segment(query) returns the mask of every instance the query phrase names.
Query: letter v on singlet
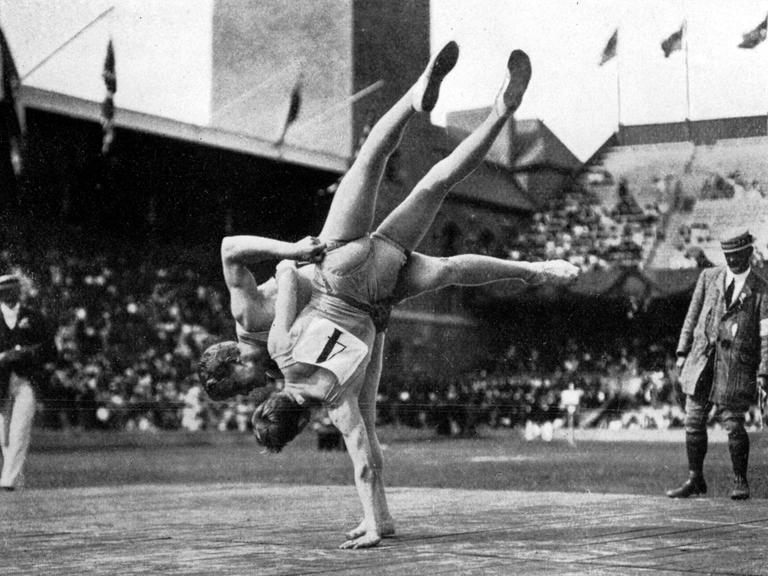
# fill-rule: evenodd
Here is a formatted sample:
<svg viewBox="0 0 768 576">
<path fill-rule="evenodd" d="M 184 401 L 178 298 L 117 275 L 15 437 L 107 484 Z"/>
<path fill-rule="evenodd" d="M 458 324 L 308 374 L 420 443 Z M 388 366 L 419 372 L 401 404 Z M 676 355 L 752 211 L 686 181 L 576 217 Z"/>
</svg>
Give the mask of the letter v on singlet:
<svg viewBox="0 0 768 576">
<path fill-rule="evenodd" d="M 327 343 L 322 350 L 316 361 L 317 363 L 321 363 L 329 359 L 333 350 L 337 343 L 341 346 L 341 350 L 337 351 L 337 354 L 347 348 L 345 345 L 338 342 L 339 339 L 342 333 L 339 329 L 334 329 L 333 333 L 328 339 Z"/>
</svg>

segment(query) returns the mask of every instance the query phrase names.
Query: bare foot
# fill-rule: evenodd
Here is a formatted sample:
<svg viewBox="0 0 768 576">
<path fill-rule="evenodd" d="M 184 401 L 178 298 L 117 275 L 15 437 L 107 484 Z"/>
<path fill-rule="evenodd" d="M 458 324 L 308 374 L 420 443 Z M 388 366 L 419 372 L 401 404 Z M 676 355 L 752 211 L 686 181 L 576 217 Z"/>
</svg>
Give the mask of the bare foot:
<svg viewBox="0 0 768 576">
<path fill-rule="evenodd" d="M 534 277 L 532 283 L 535 284 L 549 283 L 554 284 L 570 284 L 576 280 L 580 272 L 579 268 L 568 262 L 563 260 L 554 260 L 550 261 L 540 262 L 533 263 Z"/>
<path fill-rule="evenodd" d="M 342 549 L 351 549 L 368 548 L 373 547 L 379 544 L 382 538 L 377 534 L 365 533 L 365 534 L 354 539 L 345 541 L 340 547 Z"/>
<path fill-rule="evenodd" d="M 395 524 L 393 518 L 388 518 L 390 519 L 382 521 L 379 532 L 382 538 L 389 538 L 395 536 Z M 364 521 L 360 521 L 362 522 L 354 529 L 346 533 L 345 536 L 348 540 L 353 540 L 360 537 L 367 532 Z"/>
</svg>

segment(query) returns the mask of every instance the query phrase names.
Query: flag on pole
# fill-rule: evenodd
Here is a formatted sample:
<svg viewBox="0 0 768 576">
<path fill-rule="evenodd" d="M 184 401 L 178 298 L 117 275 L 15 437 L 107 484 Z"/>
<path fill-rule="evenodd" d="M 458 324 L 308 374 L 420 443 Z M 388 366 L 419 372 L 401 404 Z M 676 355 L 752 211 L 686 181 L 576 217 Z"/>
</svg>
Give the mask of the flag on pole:
<svg viewBox="0 0 768 576">
<path fill-rule="evenodd" d="M 114 97 L 117 90 L 115 59 L 114 49 L 112 39 L 108 42 L 107 50 L 102 75 L 106 89 L 106 94 L 101 107 L 101 120 L 103 132 L 102 148 L 101 151 L 103 155 L 109 154 L 114 140 L 114 116 L 115 112 Z"/>
<path fill-rule="evenodd" d="M 742 41 L 737 47 L 748 49 L 754 48 L 761 43 L 766 40 L 766 36 L 768 35 L 768 14 L 765 19 L 755 28 L 749 32 L 744 34 Z"/>
<path fill-rule="evenodd" d="M 18 94 L 21 84 L 17 69 L 8 44 L 2 29 L 0 29 L 0 132 L 0 140 L 6 140 L 13 170 L 16 176 L 20 174 L 22 166 L 21 157 L 25 127 L 23 109 L 19 103 Z"/>
<path fill-rule="evenodd" d="M 685 33 L 686 23 L 684 21 L 679 29 L 663 41 L 661 43 L 661 48 L 664 53 L 665 58 L 668 58 L 673 52 L 681 50 L 683 37 Z"/>
<path fill-rule="evenodd" d="M 285 121 L 280 136 L 277 141 L 276 145 L 281 145 L 283 142 L 288 129 L 297 119 L 300 112 L 302 97 L 303 73 L 300 73 L 292 89 L 290 97 L 289 107 Z"/>
<path fill-rule="evenodd" d="M 601 59 L 599 65 L 601 66 L 616 56 L 617 52 L 618 34 L 618 29 L 616 29 L 609 39 L 602 53 Z"/>
</svg>

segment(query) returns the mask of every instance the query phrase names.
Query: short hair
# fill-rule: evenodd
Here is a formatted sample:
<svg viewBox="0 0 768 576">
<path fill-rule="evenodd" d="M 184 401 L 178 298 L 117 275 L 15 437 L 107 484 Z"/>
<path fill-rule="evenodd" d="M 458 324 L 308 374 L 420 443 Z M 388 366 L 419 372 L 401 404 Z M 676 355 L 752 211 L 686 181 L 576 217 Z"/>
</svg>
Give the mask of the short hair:
<svg viewBox="0 0 768 576">
<path fill-rule="evenodd" d="M 240 394 L 246 394 L 260 384 L 256 382 L 248 383 L 237 379 L 234 372 L 234 366 L 240 362 L 240 351 L 236 341 L 224 341 L 211 346 L 204 351 L 198 363 L 198 373 L 202 387 L 210 399 L 215 401 L 224 400 Z"/>
<path fill-rule="evenodd" d="M 257 442 L 271 452 L 276 453 L 280 452 L 284 446 L 299 434 L 309 422 L 311 417 L 311 409 L 305 404 L 300 404 L 285 392 L 275 392 L 256 408 L 252 418 L 253 429 Z"/>
</svg>

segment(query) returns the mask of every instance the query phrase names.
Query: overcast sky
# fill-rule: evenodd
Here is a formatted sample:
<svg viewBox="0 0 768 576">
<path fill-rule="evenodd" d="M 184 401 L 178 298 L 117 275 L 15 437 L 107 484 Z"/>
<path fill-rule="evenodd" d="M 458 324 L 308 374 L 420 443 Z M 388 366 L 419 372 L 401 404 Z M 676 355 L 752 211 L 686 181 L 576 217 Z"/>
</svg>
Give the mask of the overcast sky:
<svg viewBox="0 0 768 576">
<path fill-rule="evenodd" d="M 688 74 L 690 89 L 690 119 L 700 119 L 768 113 L 768 40 L 752 50 L 737 48 L 743 34 L 757 26 L 768 14 L 768 0 L 447 0 L 432 0 L 433 51 L 450 39 L 457 39 L 461 48 L 460 63 L 449 78 L 434 117 L 438 123 L 447 110 L 487 105 L 493 98 L 503 75 L 506 58 L 512 48 L 522 48 L 530 54 L 535 72 L 518 116 L 541 118 L 583 160 L 618 126 L 618 91 L 621 87 L 621 123 L 635 124 L 684 120 L 687 114 L 685 50 L 677 52 L 665 59 L 659 43 L 679 28 L 683 20 L 687 20 Z M 602 67 L 598 65 L 604 47 L 615 28 L 619 28 L 618 56 Z"/>
<path fill-rule="evenodd" d="M 540 118 L 582 159 L 586 159 L 616 128 L 619 121 L 618 87 L 621 91 L 620 122 L 634 124 L 764 114 L 768 113 L 768 41 L 749 51 L 737 47 L 744 33 L 756 27 L 768 12 L 768 0 L 431 0 L 433 51 L 450 39 L 458 40 L 462 50 L 457 68 L 448 78 L 433 120 L 441 124 L 447 111 L 489 106 L 503 77 L 506 59 L 511 48 L 522 48 L 530 54 L 535 72 L 518 117 Z M 22 75 L 85 24 L 113 4 L 119 8 L 90 29 L 53 62 L 31 75 L 26 81 L 34 86 L 62 90 L 75 96 L 98 100 L 104 95 L 100 74 L 107 37 L 113 36 L 117 45 L 120 83 L 118 105 L 204 125 L 210 117 L 210 74 L 201 73 L 210 63 L 211 44 L 200 40 L 209 34 L 213 0 L 0 0 L 0 19 L 7 32 Z M 682 50 L 665 59 L 659 44 L 687 20 L 689 104 L 686 95 L 686 51 Z M 604 46 L 617 26 L 619 30 L 618 56 L 602 67 L 598 65 Z M 132 69 L 140 71 L 141 82 L 130 82 Z"/>
</svg>

